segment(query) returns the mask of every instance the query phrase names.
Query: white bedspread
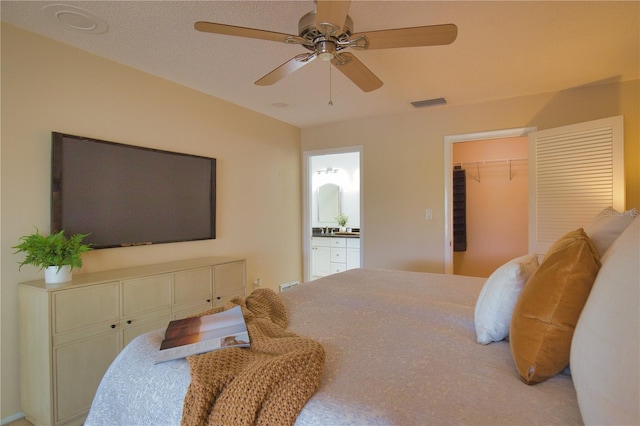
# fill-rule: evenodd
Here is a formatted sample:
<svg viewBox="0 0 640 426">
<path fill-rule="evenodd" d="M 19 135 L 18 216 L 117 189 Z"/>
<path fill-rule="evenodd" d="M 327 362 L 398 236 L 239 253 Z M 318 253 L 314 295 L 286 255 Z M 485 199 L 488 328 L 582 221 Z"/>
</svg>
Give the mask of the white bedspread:
<svg viewBox="0 0 640 426">
<path fill-rule="evenodd" d="M 572 380 L 568 375 L 560 375 L 540 384 L 529 386 L 520 381 L 511 357 L 508 342 L 499 342 L 484 346 L 476 343 L 473 319 L 473 310 L 484 279 L 434 274 L 378 270 L 356 269 L 300 285 L 294 290 L 282 294 L 290 316 L 290 330 L 322 342 L 327 356 L 320 388 L 304 407 L 297 420 L 296 425 L 356 425 L 533 424 L 582 424 Z M 160 344 L 164 329 L 137 337 L 123 350 L 105 375 L 93 403 L 86 425 L 176 425 L 180 423 L 183 399 L 190 380 L 187 361 L 180 360 L 154 365 L 154 355 Z"/>
</svg>

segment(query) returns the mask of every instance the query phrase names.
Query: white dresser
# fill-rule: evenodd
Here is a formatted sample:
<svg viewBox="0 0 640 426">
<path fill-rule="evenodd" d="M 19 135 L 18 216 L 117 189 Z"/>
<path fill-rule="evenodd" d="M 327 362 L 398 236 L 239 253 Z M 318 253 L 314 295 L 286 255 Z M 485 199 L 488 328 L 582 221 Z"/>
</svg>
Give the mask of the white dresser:
<svg viewBox="0 0 640 426">
<path fill-rule="evenodd" d="M 223 303 L 234 296 L 246 296 L 246 265 L 244 259 L 211 257 L 76 275 L 70 283 L 47 285 L 41 280 L 19 284 L 19 320 L 21 369 L 20 373 L 22 410 L 29 421 L 36 425 L 82 424 L 86 417 L 98 385 L 107 368 L 127 343 L 140 334 L 167 326 L 169 321 L 201 312 Z"/>
</svg>

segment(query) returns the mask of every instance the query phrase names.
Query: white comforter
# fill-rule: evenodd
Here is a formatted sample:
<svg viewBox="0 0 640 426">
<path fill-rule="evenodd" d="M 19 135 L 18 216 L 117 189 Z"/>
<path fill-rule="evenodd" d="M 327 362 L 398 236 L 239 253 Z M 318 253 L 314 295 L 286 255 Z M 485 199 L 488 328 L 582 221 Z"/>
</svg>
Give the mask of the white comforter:
<svg viewBox="0 0 640 426">
<path fill-rule="evenodd" d="M 436 274 L 359 269 L 345 272 L 304 284 L 282 295 L 289 313 L 291 330 L 321 342 L 326 350 L 327 358 L 320 387 L 304 407 L 297 420 L 296 425 L 330 425 L 353 424 L 363 425 L 526 424 L 582 424 L 572 380 L 568 375 L 559 375 L 544 383 L 528 386 L 520 381 L 511 358 L 508 342 L 499 342 L 484 346 L 476 343 L 473 319 L 473 310 L 484 279 Z M 137 337 L 124 349 L 106 373 L 95 397 L 86 425 L 179 425 L 183 399 L 189 384 L 189 370 L 185 359 L 154 365 L 154 356 L 161 342 L 164 329 Z"/>
</svg>

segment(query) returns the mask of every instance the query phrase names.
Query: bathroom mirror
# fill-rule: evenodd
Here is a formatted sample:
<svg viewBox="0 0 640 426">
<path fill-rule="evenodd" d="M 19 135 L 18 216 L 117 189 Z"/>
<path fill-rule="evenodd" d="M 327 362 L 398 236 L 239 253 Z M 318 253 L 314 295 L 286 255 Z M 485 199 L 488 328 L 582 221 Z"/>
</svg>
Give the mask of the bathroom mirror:
<svg viewBox="0 0 640 426">
<path fill-rule="evenodd" d="M 335 224 L 336 222 L 335 217 L 339 215 L 341 212 L 340 187 L 336 184 L 328 183 L 319 187 L 317 193 L 318 219 L 319 222 Z"/>
</svg>

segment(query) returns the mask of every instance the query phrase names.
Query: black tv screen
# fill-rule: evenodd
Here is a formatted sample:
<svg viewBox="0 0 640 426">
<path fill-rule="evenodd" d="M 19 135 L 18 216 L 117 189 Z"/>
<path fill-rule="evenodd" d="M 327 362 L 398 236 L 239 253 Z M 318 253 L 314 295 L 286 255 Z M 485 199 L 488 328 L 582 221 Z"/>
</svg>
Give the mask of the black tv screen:
<svg viewBox="0 0 640 426">
<path fill-rule="evenodd" d="M 139 147 L 60 133 L 52 131 L 52 191 L 51 208 L 52 232 L 64 230 L 67 237 L 77 233 L 90 234 L 84 241 L 93 244 L 93 248 L 104 248 L 211 239 L 215 238 L 216 186 L 216 159 L 199 156 Z"/>
</svg>

